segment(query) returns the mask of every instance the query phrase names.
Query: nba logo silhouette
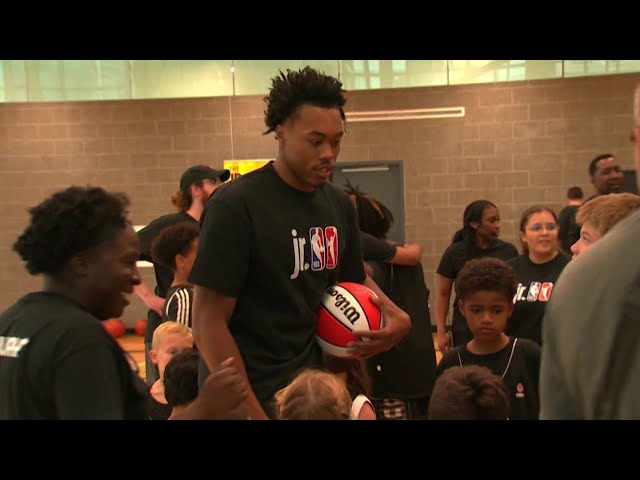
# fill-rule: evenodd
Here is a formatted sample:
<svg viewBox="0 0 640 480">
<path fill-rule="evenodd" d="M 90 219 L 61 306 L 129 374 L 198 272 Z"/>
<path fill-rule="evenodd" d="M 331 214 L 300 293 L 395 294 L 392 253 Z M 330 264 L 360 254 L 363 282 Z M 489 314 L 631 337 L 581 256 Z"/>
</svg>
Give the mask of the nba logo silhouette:
<svg viewBox="0 0 640 480">
<path fill-rule="evenodd" d="M 338 260 L 338 235 L 337 228 L 333 226 L 325 227 L 326 243 L 326 269 L 333 269 L 336 267 Z"/>
<path fill-rule="evenodd" d="M 538 299 L 538 301 L 543 302 L 547 302 L 550 298 L 553 287 L 553 283 L 549 282 L 544 282 L 541 287 L 540 292 Z"/>
<path fill-rule="evenodd" d="M 531 302 L 535 302 L 538 298 L 539 293 L 540 291 L 541 283 L 539 282 L 532 282 L 529 287 L 528 293 L 527 296 L 527 301 Z"/>
<path fill-rule="evenodd" d="M 325 267 L 325 258 L 326 254 L 325 250 L 323 229 L 320 227 L 312 227 L 309 231 L 310 242 L 311 246 L 311 270 L 316 271 L 323 270 Z"/>
</svg>

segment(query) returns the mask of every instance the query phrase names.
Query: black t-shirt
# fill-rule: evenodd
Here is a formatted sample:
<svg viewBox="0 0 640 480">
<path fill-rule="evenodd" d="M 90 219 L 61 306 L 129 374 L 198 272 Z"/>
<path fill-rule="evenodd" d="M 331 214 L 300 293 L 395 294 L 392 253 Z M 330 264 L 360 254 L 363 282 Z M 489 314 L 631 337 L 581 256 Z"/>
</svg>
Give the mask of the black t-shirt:
<svg viewBox="0 0 640 480">
<path fill-rule="evenodd" d="M 366 232 L 360 231 L 360 237 L 363 259 L 366 261 L 370 261 L 389 262 L 395 255 L 397 250 L 397 246 L 383 239 L 380 239 Z"/>
<path fill-rule="evenodd" d="M 507 262 L 517 273 L 518 287 L 514 299 L 514 310 L 505 330 L 505 334 L 516 337 L 530 339 L 541 345 L 542 339 L 542 323 L 547 303 L 551 297 L 554 286 L 561 272 L 571 259 L 560 252 L 555 258 L 545 264 L 534 264 L 527 255 L 522 255 Z"/>
<path fill-rule="evenodd" d="M 425 282 L 422 265 L 410 266 L 392 265 L 388 263 L 370 261 L 374 270 L 374 280 L 388 297 L 399 307 L 409 314 L 412 322 L 412 327 L 408 335 L 395 347 L 368 360 L 368 368 L 372 383 L 372 395 L 377 398 L 411 399 L 429 397 L 435 381 L 436 362 L 429 307 L 429 291 Z"/>
<path fill-rule="evenodd" d="M 252 388 L 267 414 L 273 415 L 271 402 L 275 392 L 288 384 L 301 368 L 322 366 L 321 350 L 315 340 L 317 322 L 316 312 L 325 289 L 339 281 L 363 282 L 365 278 L 356 213 L 345 192 L 330 183 L 308 194 L 290 187 L 279 177 L 271 163 L 219 188 L 211 198 L 202 224 L 197 256 L 189 281 L 227 296 L 236 297 L 237 303 L 228 326 L 242 356 Z"/>
<path fill-rule="evenodd" d="M 469 250 L 467 241 L 461 241 L 451 244 L 442 255 L 441 260 L 436 272 L 444 277 L 454 280 L 462 269 L 467 261 L 473 258 L 492 257 L 505 261 L 518 256 L 518 252 L 514 245 L 507 242 L 497 239 L 488 249 L 481 249 L 472 244 Z M 453 341 L 453 346 L 465 344 L 472 338 L 471 333 L 463 316 L 462 316 L 458 306 L 458 299 L 456 295 L 453 307 L 452 325 Z M 470 258 L 466 257 L 470 254 Z"/>
<path fill-rule="evenodd" d="M 575 220 L 576 214 L 579 208 L 577 205 L 566 205 L 560 212 L 558 216 L 558 223 L 559 229 L 558 236 L 561 246 L 565 253 L 570 254 L 570 247 L 579 240 L 580 234 L 580 230 L 577 226 Z"/>
<path fill-rule="evenodd" d="M 154 263 L 151 257 L 151 246 L 153 241 L 158 237 L 162 230 L 170 226 L 184 222 L 189 222 L 198 223 L 195 219 L 185 212 L 179 212 L 162 216 L 154 220 L 145 227 L 137 232 L 140 243 L 140 254 L 139 259 L 153 263 L 156 280 L 155 294 L 161 298 L 165 298 L 168 290 L 173 282 L 174 275 L 172 271 L 161 265 Z M 151 343 L 152 339 L 153 333 L 162 320 L 160 316 L 153 310 L 149 310 L 147 315 L 148 321 L 147 328 L 145 334 L 145 342 Z"/>
<path fill-rule="evenodd" d="M 142 380 L 133 373 L 120 346 L 109 336 L 96 318 L 67 297 L 48 292 L 28 293 L 0 316 L 0 419 L 144 419 L 147 388 Z"/>
<path fill-rule="evenodd" d="M 510 394 L 511 400 L 511 413 L 509 418 L 513 420 L 537 420 L 539 416 L 539 402 L 538 385 L 541 349 L 536 343 L 526 339 L 518 339 L 510 338 L 509 344 L 504 348 L 496 353 L 480 355 L 469 352 L 466 345 L 459 346 L 448 351 L 443 357 L 437 368 L 437 376 L 441 375 L 446 369 L 458 366 L 475 365 L 489 368 L 493 373 L 501 377 Z"/>
</svg>

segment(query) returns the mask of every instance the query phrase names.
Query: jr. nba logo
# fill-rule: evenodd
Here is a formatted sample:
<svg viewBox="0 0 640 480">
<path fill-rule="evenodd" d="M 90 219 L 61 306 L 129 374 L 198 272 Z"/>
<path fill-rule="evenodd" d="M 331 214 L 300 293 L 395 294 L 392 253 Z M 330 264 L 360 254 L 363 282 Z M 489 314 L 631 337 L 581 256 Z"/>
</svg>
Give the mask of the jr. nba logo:
<svg viewBox="0 0 640 480">
<path fill-rule="evenodd" d="M 338 241 L 337 228 L 333 226 L 325 227 L 326 243 L 326 269 L 333 269 L 337 266 L 338 246 Z"/>
<path fill-rule="evenodd" d="M 311 269 L 314 271 L 318 271 L 325 268 L 325 250 L 323 229 L 320 227 L 311 227 L 309 233 L 311 248 Z"/>
</svg>

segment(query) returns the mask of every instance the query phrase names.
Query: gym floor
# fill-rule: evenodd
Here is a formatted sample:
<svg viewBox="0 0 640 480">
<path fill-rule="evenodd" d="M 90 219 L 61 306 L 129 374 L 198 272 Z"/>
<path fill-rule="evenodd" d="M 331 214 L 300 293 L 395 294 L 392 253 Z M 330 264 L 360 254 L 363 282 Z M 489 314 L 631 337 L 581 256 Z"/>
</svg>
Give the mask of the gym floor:
<svg viewBox="0 0 640 480">
<path fill-rule="evenodd" d="M 137 363 L 139 369 L 140 375 L 144 380 L 145 376 L 145 360 L 144 337 L 128 333 L 126 335 L 117 339 L 124 350 L 128 352 Z M 438 349 L 436 347 L 436 361 L 439 362 L 442 356 Z"/>
</svg>

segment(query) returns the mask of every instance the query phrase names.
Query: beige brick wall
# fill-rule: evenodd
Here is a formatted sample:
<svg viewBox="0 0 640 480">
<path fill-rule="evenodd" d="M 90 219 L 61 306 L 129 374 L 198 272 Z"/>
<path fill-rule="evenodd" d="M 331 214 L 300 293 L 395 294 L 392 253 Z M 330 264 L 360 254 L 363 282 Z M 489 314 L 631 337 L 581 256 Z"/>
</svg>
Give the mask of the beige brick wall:
<svg viewBox="0 0 640 480">
<path fill-rule="evenodd" d="M 608 150 L 616 155 L 625 168 L 633 168 L 633 150 L 628 138 L 632 125 L 631 103 L 634 86 L 640 82 L 640 74 L 498 84 L 350 92 L 346 111 L 465 106 L 465 118 L 350 123 L 340 159 L 348 162 L 398 160 L 404 161 L 405 183 L 406 240 L 421 243 L 425 249 L 424 263 L 427 282 L 433 291 L 435 268 L 454 231 L 460 226 L 463 207 L 471 201 L 483 197 L 496 202 L 502 213 L 504 238 L 515 243 L 518 215 L 531 203 L 543 203 L 560 208 L 568 186 L 581 185 L 588 196 L 592 192 L 586 172 L 589 159 Z M 23 104 L 0 104 L 0 310 L 4 310 L 23 293 L 40 288 L 41 280 L 27 275 L 11 246 L 27 222 L 26 209 L 54 191 L 72 184 L 94 184 L 128 193 L 132 200 L 132 220 L 139 225 L 172 210 L 169 198 L 176 191 L 179 176 L 190 164 L 207 163 L 220 168 L 224 159 L 273 158 L 275 154 L 273 135 L 264 136 L 262 96 L 245 97 L 132 101 Z M 124 315 L 129 326 L 145 313 L 137 298 Z M 142 271 L 147 283 L 154 284 L 151 270 Z"/>
</svg>

